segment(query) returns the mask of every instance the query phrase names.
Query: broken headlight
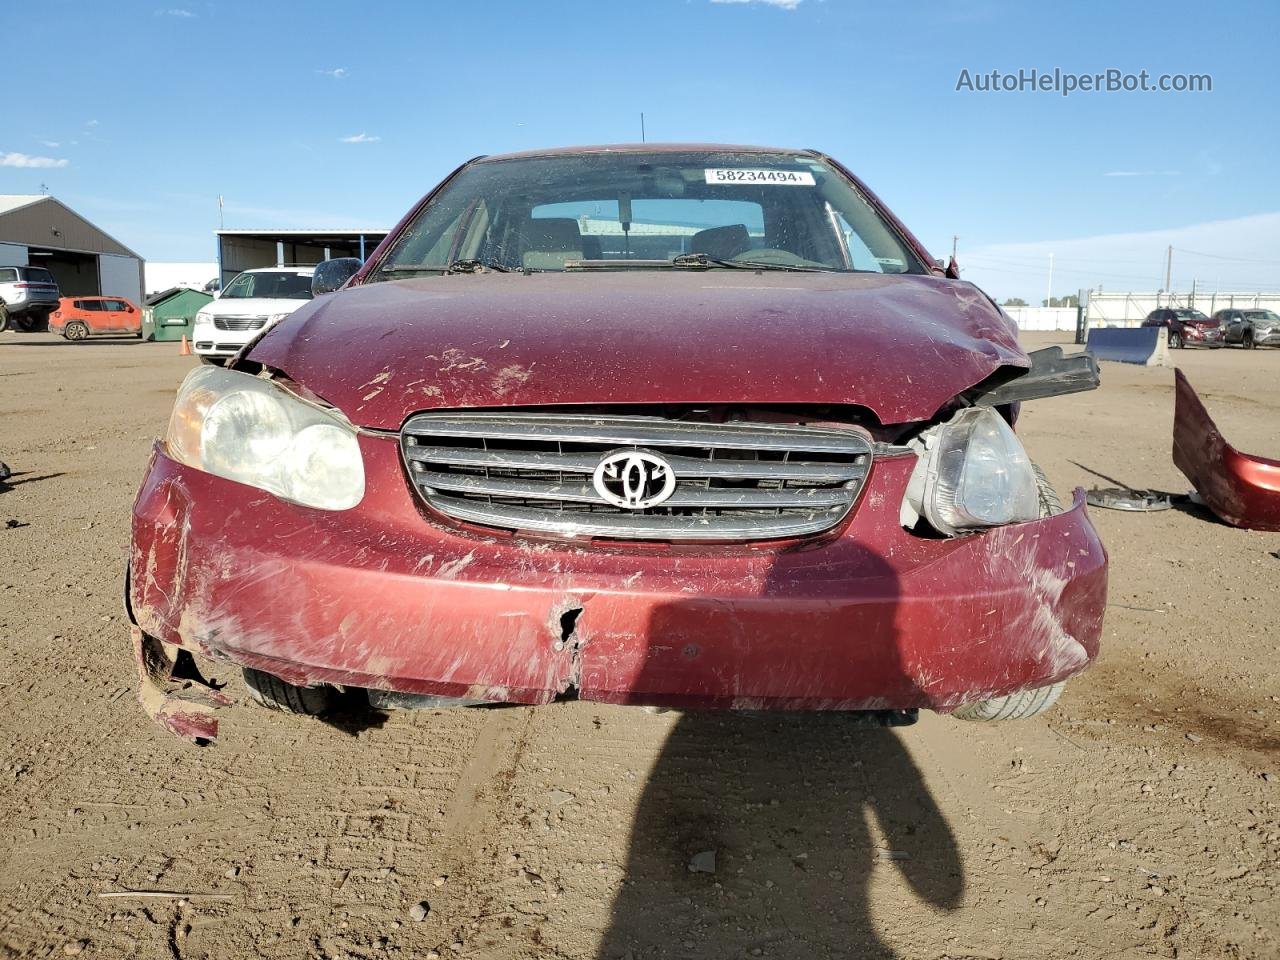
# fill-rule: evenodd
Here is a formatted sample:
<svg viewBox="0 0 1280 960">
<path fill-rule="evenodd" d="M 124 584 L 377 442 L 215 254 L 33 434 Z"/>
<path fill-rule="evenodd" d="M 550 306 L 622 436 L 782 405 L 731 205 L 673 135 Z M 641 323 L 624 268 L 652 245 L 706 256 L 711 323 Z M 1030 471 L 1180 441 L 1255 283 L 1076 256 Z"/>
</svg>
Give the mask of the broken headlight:
<svg viewBox="0 0 1280 960">
<path fill-rule="evenodd" d="M 169 455 L 188 466 L 259 488 L 296 503 L 325 510 L 343 510 L 357 505 L 363 497 L 365 485 L 363 464 L 355 429 L 338 415 L 296 397 L 268 380 L 216 367 L 204 367 L 190 373 L 179 390 L 166 437 Z"/>
<path fill-rule="evenodd" d="M 1006 421 L 991 407 L 972 407 L 961 410 L 948 421 L 927 430 L 913 443 L 920 458 L 909 482 L 902 512 L 904 525 L 913 526 L 921 515 L 939 532 L 950 535 L 977 529 L 1036 519 L 1039 515 L 1039 497 L 1034 469 L 1020 441 Z"/>
</svg>

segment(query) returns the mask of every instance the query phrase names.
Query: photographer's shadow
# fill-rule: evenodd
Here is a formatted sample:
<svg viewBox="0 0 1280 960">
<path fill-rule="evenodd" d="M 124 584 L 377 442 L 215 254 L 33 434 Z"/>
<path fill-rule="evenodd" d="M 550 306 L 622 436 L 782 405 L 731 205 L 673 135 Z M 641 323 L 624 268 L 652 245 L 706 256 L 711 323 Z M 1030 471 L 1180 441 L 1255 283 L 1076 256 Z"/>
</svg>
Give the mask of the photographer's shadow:
<svg viewBox="0 0 1280 960">
<path fill-rule="evenodd" d="M 602 960 L 664 956 L 710 958 L 888 958 L 898 956 L 878 934 L 867 900 L 873 872 L 900 871 L 916 896 L 934 908 L 958 908 L 965 890 L 962 863 L 953 836 L 895 730 L 865 727 L 856 716 L 842 713 L 748 715 L 706 712 L 685 714 L 677 721 L 648 783 L 634 821 L 626 873 L 600 953 Z M 704 851 L 715 851 L 715 874 L 689 871 L 689 863 Z"/>
<path fill-rule="evenodd" d="M 916 732 L 875 726 L 866 714 L 843 712 L 757 712 L 706 711 L 681 714 L 655 762 L 632 825 L 625 873 L 598 956 L 603 960 L 644 960 L 649 957 L 814 959 L 832 957 L 873 960 L 898 956 L 880 934 L 869 902 L 873 879 L 881 897 L 918 899 L 911 910 L 955 910 L 962 904 L 966 881 L 956 841 L 902 740 Z M 659 689 L 679 667 L 679 657 L 696 649 L 697 636 L 713 629 L 738 649 L 756 652 L 803 648 L 809 638 L 780 621 L 774 628 L 759 619 L 750 634 L 743 634 L 733 612 L 717 604 L 690 599 L 657 612 L 652 633 L 666 642 L 651 647 L 639 684 Z M 844 573 L 861 576 L 880 599 L 867 619 L 847 608 L 835 614 L 854 626 L 851 643 L 835 657 L 847 658 L 844 669 L 861 670 L 874 641 L 886 690 L 914 690 L 911 654 L 898 628 L 898 581 L 889 563 L 872 551 L 853 546 Z M 770 585 L 791 596 L 822 592 L 821 578 L 836 575 L 799 551 L 777 557 L 768 575 Z M 836 666 L 831 658 L 812 667 L 814 679 Z"/>
</svg>

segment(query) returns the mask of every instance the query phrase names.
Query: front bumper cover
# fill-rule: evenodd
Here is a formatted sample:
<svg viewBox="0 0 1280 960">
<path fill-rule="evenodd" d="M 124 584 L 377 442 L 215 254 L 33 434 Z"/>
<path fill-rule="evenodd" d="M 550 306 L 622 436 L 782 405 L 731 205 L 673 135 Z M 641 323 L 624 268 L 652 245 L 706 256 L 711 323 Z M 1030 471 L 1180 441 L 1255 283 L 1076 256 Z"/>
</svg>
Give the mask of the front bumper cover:
<svg viewBox="0 0 1280 960">
<path fill-rule="evenodd" d="M 332 684 L 470 700 L 545 703 L 566 692 L 597 701 L 692 708 L 881 710 L 925 707 L 946 712 L 964 703 L 1056 682 L 1082 670 L 1096 654 L 1105 604 L 1107 559 L 1077 491 L 1073 507 L 1055 517 L 949 540 L 920 538 L 899 527 L 898 510 L 914 457 L 878 458 L 856 511 L 829 535 L 788 544 L 676 546 L 538 540 L 464 528 L 428 514 L 409 489 L 394 440 L 362 436 L 368 482 L 365 500 L 353 510 L 335 513 L 312 510 L 178 464 L 159 445 L 135 505 L 130 573 L 130 610 L 143 636 L 196 653 L 264 670 L 296 685 Z"/>
</svg>

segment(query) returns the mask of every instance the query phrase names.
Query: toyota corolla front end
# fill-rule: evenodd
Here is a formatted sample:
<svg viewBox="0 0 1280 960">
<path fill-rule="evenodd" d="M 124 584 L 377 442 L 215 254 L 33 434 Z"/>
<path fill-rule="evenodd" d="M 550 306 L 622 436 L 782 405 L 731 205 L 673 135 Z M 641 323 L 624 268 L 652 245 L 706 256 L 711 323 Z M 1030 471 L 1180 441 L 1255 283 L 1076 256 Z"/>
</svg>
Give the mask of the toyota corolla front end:
<svg viewBox="0 0 1280 960">
<path fill-rule="evenodd" d="M 864 710 L 902 718 L 921 707 L 982 719 L 1038 713 L 1096 654 L 1105 602 L 1106 558 L 1078 493 L 1064 509 L 1011 428 L 1019 400 L 1077 388 L 1080 370 L 1030 364 L 1006 318 L 978 290 L 935 269 L 915 240 L 856 179 L 821 154 L 748 148 L 642 146 L 486 158 L 464 166 L 419 205 L 350 281 L 267 332 L 227 369 L 198 369 L 184 383 L 135 505 L 128 597 L 147 710 L 181 736 L 210 740 L 224 694 L 191 681 L 190 654 L 243 666 L 254 696 L 272 706 L 318 713 L 335 690 L 362 691 L 376 707 L 548 701 L 560 697 L 683 708 Z M 342 264 L 317 270 L 317 293 L 345 278 Z"/>
</svg>

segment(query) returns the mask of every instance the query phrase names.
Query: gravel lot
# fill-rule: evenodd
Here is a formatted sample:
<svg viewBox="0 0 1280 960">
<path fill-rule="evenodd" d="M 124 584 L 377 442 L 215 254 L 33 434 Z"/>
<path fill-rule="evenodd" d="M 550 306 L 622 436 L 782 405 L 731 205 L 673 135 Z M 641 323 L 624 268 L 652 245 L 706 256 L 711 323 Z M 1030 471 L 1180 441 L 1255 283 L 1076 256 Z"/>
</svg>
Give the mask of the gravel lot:
<svg viewBox="0 0 1280 960">
<path fill-rule="evenodd" d="M 47 335 L 0 335 L 0 456 L 15 472 L 0 507 L 0 956 L 364 958 L 812 958 L 1275 957 L 1280 955 L 1280 657 L 1280 535 L 1235 531 L 1193 507 L 1143 515 L 1093 511 L 1112 558 L 1111 602 L 1101 658 L 1044 718 L 987 727 L 930 715 L 903 731 L 866 730 L 842 715 L 659 714 L 579 702 L 546 707 L 401 713 L 374 727 L 356 716 L 325 723 L 255 709 L 236 676 L 214 669 L 244 705 L 224 715 L 220 745 L 199 751 L 152 727 L 137 705 L 121 597 L 131 501 L 180 379 L 193 363 L 172 345 L 123 340 L 68 344 Z M 1185 493 L 1188 484 L 1171 463 L 1172 371 L 1105 364 L 1099 392 L 1027 404 L 1020 430 L 1063 495 L 1075 486 L 1126 484 Z M 1174 352 L 1230 441 L 1243 449 L 1280 457 L 1280 350 Z M 180 892 L 186 897 L 102 896 L 137 889 Z"/>
</svg>

